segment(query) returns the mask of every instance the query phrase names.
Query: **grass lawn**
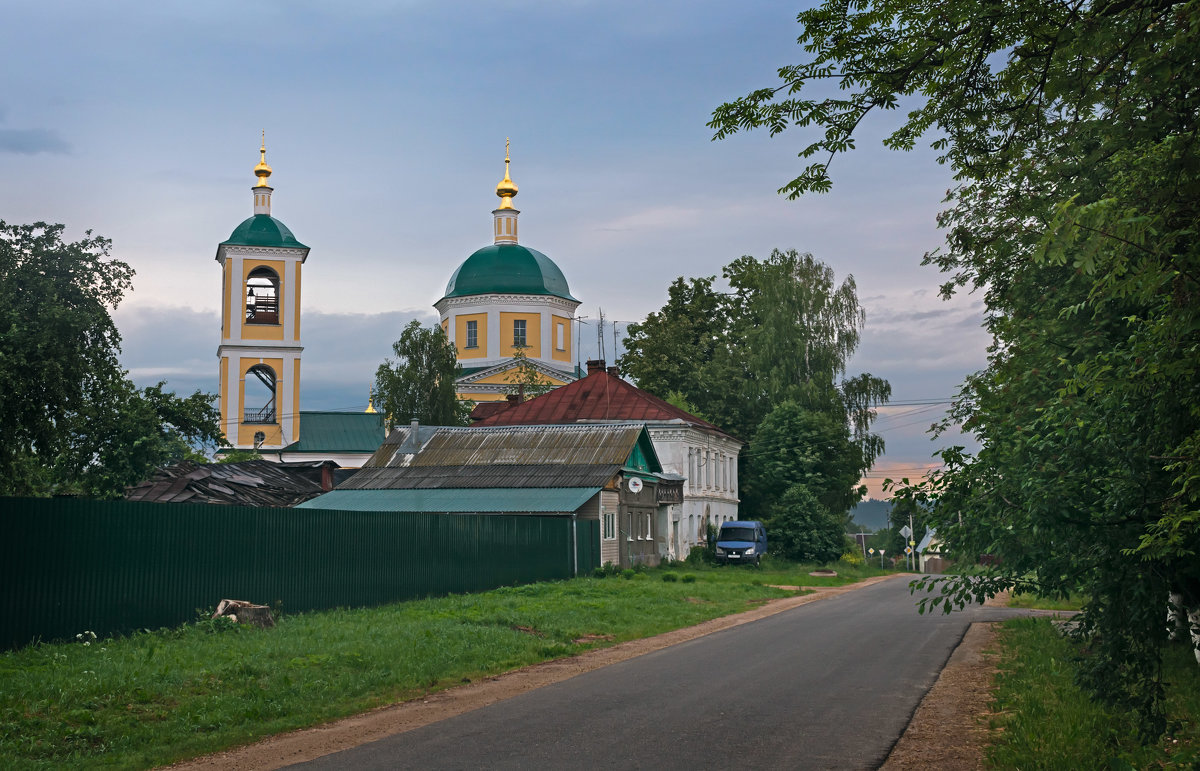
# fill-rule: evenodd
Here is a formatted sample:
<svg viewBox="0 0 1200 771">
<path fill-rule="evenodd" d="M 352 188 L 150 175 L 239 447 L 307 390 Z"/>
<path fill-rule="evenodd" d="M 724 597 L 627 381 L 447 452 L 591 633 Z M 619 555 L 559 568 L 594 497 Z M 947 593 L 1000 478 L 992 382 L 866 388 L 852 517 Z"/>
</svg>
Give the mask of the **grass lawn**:
<svg viewBox="0 0 1200 771">
<path fill-rule="evenodd" d="M 631 577 L 583 578 L 402 603 L 378 608 L 285 615 L 274 629 L 266 631 L 210 621 L 118 638 L 38 645 L 0 655 L 0 768 L 146 768 L 242 744 L 267 735 L 319 723 L 541 661 L 568 656 L 587 649 L 657 634 L 748 609 L 769 599 L 793 594 L 770 586 L 845 583 L 879 573 L 838 564 L 838 578 L 820 579 L 806 575 L 814 567 L 771 563 L 763 568 L 686 566 L 651 571 Z"/>
<path fill-rule="evenodd" d="M 996 768 L 1074 769 L 1079 768 L 1194 768 L 1200 765 L 1200 671 L 1189 644 L 1181 642 L 1170 647 L 1164 663 L 1164 677 L 1167 684 L 1169 733 L 1155 745 L 1139 746 L 1134 722 L 1128 714 L 1111 711 L 1093 702 L 1073 684 L 1075 643 L 1064 638 L 1047 619 L 1018 619 L 1005 622 L 1000 635 L 1001 662 L 995 685 L 992 745 L 988 751 L 989 762 Z"/>
</svg>

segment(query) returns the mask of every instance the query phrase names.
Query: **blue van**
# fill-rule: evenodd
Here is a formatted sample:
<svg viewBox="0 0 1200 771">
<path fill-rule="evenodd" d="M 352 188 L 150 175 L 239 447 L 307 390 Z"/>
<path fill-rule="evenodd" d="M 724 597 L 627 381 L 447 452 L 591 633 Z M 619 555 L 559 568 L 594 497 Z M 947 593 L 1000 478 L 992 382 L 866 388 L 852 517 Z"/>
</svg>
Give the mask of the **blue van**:
<svg viewBox="0 0 1200 771">
<path fill-rule="evenodd" d="M 764 525 L 758 521 L 732 521 L 721 524 L 715 547 L 715 557 L 720 564 L 740 563 L 751 563 L 758 566 L 767 550 L 767 540 Z"/>
</svg>

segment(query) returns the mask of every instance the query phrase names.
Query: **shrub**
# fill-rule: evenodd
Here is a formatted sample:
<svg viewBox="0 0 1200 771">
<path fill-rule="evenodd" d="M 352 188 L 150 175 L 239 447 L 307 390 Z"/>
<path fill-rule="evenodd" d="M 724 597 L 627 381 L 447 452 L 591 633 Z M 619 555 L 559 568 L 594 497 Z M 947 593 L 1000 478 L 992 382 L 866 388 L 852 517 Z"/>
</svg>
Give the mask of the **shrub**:
<svg viewBox="0 0 1200 771">
<path fill-rule="evenodd" d="M 604 567 L 597 566 L 593 570 L 593 577 L 598 578 L 605 578 L 608 574 Z"/>
<path fill-rule="evenodd" d="M 606 576 L 614 576 L 620 573 L 620 569 L 611 561 L 606 561 L 602 568 Z"/>
<path fill-rule="evenodd" d="M 664 582 L 678 582 L 679 578 L 677 574 L 672 572 L 664 572 L 661 577 Z"/>
<path fill-rule="evenodd" d="M 697 579 L 695 574 L 687 573 L 689 574 L 684 574 L 681 578 L 682 583 L 694 583 Z"/>
<path fill-rule="evenodd" d="M 624 579 L 629 580 L 633 578 L 638 573 L 632 569 L 625 569 L 621 571 L 621 577 Z"/>
</svg>

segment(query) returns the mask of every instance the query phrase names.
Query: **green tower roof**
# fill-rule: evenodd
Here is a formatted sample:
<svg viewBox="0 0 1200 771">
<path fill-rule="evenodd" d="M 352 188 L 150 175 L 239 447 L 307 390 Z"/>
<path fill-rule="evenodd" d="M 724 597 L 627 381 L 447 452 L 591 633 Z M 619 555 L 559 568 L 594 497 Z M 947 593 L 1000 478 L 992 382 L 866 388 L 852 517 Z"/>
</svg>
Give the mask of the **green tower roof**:
<svg viewBox="0 0 1200 771">
<path fill-rule="evenodd" d="M 525 294 L 548 295 L 578 302 L 570 293 L 566 279 L 555 263 L 543 253 L 517 244 L 495 244 L 477 250 L 461 264 L 449 281 L 444 298 L 486 294 Z"/>
<path fill-rule="evenodd" d="M 256 246 L 263 247 L 308 248 L 307 246 L 297 241 L 291 231 L 280 221 L 267 214 L 256 214 L 245 220 L 235 228 L 231 235 L 222 245 Z"/>
</svg>

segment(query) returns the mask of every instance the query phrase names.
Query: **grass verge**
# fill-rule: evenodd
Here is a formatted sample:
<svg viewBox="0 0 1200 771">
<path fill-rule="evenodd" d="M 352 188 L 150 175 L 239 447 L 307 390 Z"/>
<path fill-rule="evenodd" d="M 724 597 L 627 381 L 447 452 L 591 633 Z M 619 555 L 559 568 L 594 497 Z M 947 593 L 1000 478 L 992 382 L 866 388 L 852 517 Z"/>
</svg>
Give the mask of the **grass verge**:
<svg viewBox="0 0 1200 771">
<path fill-rule="evenodd" d="M 1000 632 L 1001 661 L 995 683 L 994 713 L 991 720 L 993 742 L 987 754 L 992 767 L 1057 769 L 1094 768 L 1193 768 L 1200 764 L 1200 670 L 1188 643 L 1171 645 L 1164 662 L 1164 677 L 1168 684 L 1168 718 L 1171 729 L 1156 745 L 1140 746 L 1132 717 L 1095 703 L 1073 683 L 1076 644 L 1062 636 L 1048 619 L 1015 619 L 1004 623 Z"/>
<path fill-rule="evenodd" d="M 685 566 L 637 574 L 629 580 L 584 578 L 402 603 L 383 607 L 284 616 L 273 631 L 245 628 L 223 622 L 203 621 L 172 630 L 146 631 L 126 637 L 39 645 L 0 655 L 0 768 L 146 768 L 240 745 L 268 735 L 320 723 L 527 665 L 622 641 L 658 634 L 740 611 L 792 593 L 768 585 L 813 585 L 818 579 L 807 576 L 808 566 L 775 565 L 769 570 Z M 678 580 L 661 580 L 669 572 Z"/>
</svg>

